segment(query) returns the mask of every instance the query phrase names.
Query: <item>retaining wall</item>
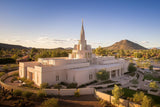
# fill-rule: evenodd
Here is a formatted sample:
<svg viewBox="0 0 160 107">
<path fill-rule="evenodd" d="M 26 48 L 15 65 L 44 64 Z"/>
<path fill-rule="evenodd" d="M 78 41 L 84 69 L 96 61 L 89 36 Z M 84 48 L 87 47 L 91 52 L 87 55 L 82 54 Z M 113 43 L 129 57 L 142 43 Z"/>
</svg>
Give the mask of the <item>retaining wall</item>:
<svg viewBox="0 0 160 107">
<path fill-rule="evenodd" d="M 45 93 L 46 91 L 46 94 L 51 95 L 55 95 L 68 96 L 74 96 L 74 94 L 77 89 L 58 89 L 60 90 L 56 89 L 44 89 L 43 89 Z M 79 91 L 80 95 L 94 95 L 94 88 L 79 88 Z"/>
<path fill-rule="evenodd" d="M 103 100 L 111 103 L 116 106 L 121 107 L 140 107 L 142 106 L 133 102 L 131 102 L 127 100 L 120 98 L 119 100 L 120 104 L 118 105 L 114 104 L 114 97 L 108 94 L 101 92 L 95 90 L 95 93 L 96 97 L 97 97 Z"/>
</svg>

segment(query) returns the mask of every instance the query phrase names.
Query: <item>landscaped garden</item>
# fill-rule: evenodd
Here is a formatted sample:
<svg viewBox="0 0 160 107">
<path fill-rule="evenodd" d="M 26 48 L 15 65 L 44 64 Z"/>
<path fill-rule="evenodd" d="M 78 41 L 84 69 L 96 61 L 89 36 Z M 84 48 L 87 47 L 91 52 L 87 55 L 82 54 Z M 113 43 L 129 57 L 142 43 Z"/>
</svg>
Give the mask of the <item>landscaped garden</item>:
<svg viewBox="0 0 160 107">
<path fill-rule="evenodd" d="M 123 91 L 123 95 L 121 97 L 130 101 L 136 102 L 137 100 L 137 99 L 141 99 L 141 101 L 146 94 L 147 96 L 147 97 L 152 99 L 154 101 L 152 102 L 154 106 L 155 104 L 156 106 L 156 107 L 160 106 L 160 96 L 150 95 L 152 94 L 147 94 L 146 92 L 142 91 L 139 90 L 139 91 L 132 90 L 127 88 L 123 88 L 122 91 Z M 112 91 L 106 91 L 105 93 L 112 95 L 113 95 Z M 140 100 L 138 100 L 139 103 L 141 104 Z M 142 98 L 140 97 L 143 96 Z"/>
<path fill-rule="evenodd" d="M 159 81 L 160 83 L 160 76 L 158 77 L 157 77 L 159 74 L 156 76 L 152 74 L 148 73 L 144 75 L 144 80 L 148 80 Z"/>
</svg>

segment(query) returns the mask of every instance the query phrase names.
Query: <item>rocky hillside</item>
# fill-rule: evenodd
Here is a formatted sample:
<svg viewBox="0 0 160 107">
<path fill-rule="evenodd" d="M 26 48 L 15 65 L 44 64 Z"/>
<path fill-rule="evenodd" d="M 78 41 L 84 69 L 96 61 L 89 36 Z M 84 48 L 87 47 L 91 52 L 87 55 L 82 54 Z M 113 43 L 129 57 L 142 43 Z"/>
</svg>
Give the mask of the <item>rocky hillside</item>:
<svg viewBox="0 0 160 107">
<path fill-rule="evenodd" d="M 27 49 L 27 47 L 25 47 L 18 45 L 14 45 L 10 44 L 0 43 L 0 49 L 13 49 L 11 48 L 20 49 Z"/>
<path fill-rule="evenodd" d="M 104 47 L 107 49 L 114 50 L 124 49 L 122 50 L 133 50 L 133 49 L 137 50 L 141 50 L 148 49 L 138 44 L 128 40 L 121 40 L 120 42 L 116 42 L 116 43 L 108 47 Z"/>
</svg>

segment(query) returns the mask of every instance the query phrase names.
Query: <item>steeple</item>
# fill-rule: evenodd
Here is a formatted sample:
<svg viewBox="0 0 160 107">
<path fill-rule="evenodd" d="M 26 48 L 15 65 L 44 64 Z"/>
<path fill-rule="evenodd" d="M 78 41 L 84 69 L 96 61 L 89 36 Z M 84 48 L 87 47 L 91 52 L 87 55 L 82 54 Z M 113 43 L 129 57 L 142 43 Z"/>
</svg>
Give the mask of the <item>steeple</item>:
<svg viewBox="0 0 160 107">
<path fill-rule="evenodd" d="M 85 42 L 85 34 L 83 24 L 83 18 L 82 21 L 82 25 L 80 38 L 80 42 L 83 43 Z"/>
</svg>

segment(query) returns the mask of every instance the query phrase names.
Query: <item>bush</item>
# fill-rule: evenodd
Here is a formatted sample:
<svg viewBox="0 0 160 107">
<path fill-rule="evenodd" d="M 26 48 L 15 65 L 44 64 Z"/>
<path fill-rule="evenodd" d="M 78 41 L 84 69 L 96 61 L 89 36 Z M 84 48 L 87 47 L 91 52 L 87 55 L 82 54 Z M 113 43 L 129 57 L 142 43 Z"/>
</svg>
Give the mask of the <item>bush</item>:
<svg viewBox="0 0 160 107">
<path fill-rule="evenodd" d="M 130 81 L 132 82 L 130 83 L 134 84 L 138 84 L 138 83 L 137 79 L 134 79 Z"/>
<path fill-rule="evenodd" d="M 27 98 L 32 97 L 30 96 L 34 93 L 28 91 L 24 91 L 22 95 L 22 96 Z"/>
<path fill-rule="evenodd" d="M 72 84 L 68 84 L 67 88 L 76 88 L 77 87 L 77 83 L 70 83 Z"/>
<path fill-rule="evenodd" d="M 68 84 L 69 83 L 61 82 L 60 85 L 62 85 L 67 86 Z"/>
<path fill-rule="evenodd" d="M 16 79 L 17 81 L 17 78 L 15 77 L 13 77 L 11 81 L 12 84 Z"/>
<path fill-rule="evenodd" d="M 128 67 L 128 71 L 131 72 L 135 72 L 137 69 L 134 65 L 133 63 L 130 63 Z"/>
<path fill-rule="evenodd" d="M 4 72 L 0 72 L 0 77 L 4 75 L 6 73 Z"/>
<path fill-rule="evenodd" d="M 22 95 L 22 91 L 17 89 L 18 90 L 15 90 L 13 91 L 13 95 L 17 96 L 21 96 Z"/>
<path fill-rule="evenodd" d="M 32 101 L 37 101 L 38 97 L 37 98 L 37 94 L 33 93 L 32 94 L 30 97 L 30 99 L 34 100 Z"/>
<path fill-rule="evenodd" d="M 48 83 L 43 83 L 39 86 L 42 88 L 47 88 L 49 86 Z"/>
<path fill-rule="evenodd" d="M 62 86 L 59 84 L 55 84 L 53 87 L 56 89 L 60 89 Z"/>
<path fill-rule="evenodd" d="M 16 62 L 16 60 L 12 58 L 0 58 L 0 64 L 3 64 L 14 63 Z"/>
<path fill-rule="evenodd" d="M 8 65 L 4 65 L 2 68 L 3 71 L 8 71 L 9 68 Z"/>
<path fill-rule="evenodd" d="M 19 72 L 16 72 L 11 75 L 15 76 L 19 76 Z"/>
<path fill-rule="evenodd" d="M 24 77 L 19 79 L 23 82 L 25 82 L 26 78 L 25 79 Z"/>
<path fill-rule="evenodd" d="M 51 99 L 45 100 L 41 105 L 41 107 L 58 107 L 58 99 L 52 98 Z"/>
<path fill-rule="evenodd" d="M 79 89 L 77 89 L 74 94 L 76 97 L 79 97 L 80 95 Z"/>
<path fill-rule="evenodd" d="M 99 70 L 96 74 L 97 79 L 102 81 L 103 80 L 108 80 L 109 78 L 109 72 L 105 71 L 107 70 L 101 69 L 103 70 Z"/>
<path fill-rule="evenodd" d="M 78 88 L 82 88 L 92 84 L 97 83 L 97 80 L 93 80 L 95 81 L 92 81 L 88 83 L 80 85 Z"/>
<path fill-rule="evenodd" d="M 19 66 L 16 64 L 11 64 L 10 66 L 11 68 L 15 68 Z"/>
<path fill-rule="evenodd" d="M 31 86 L 35 83 L 33 81 L 29 80 L 25 80 L 24 82 L 26 83 L 25 86 L 29 87 L 33 87 Z"/>
<path fill-rule="evenodd" d="M 46 96 L 45 92 L 41 91 L 40 90 L 37 94 L 37 97 L 41 99 L 42 99 Z"/>
</svg>

